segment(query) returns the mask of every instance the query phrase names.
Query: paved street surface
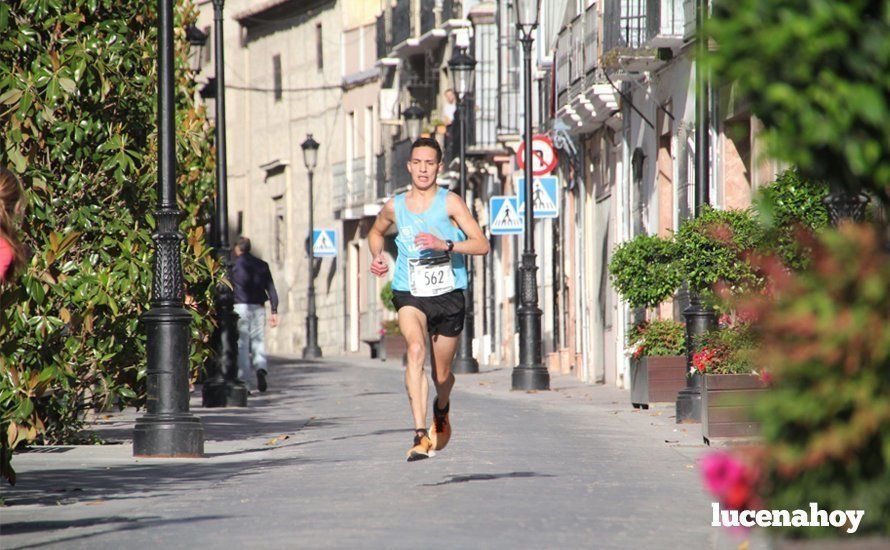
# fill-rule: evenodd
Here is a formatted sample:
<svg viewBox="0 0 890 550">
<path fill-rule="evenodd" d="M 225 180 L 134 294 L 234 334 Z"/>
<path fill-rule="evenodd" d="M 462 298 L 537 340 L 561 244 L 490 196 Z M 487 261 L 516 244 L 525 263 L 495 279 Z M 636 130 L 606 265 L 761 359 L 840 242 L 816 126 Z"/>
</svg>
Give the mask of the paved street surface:
<svg viewBox="0 0 890 550">
<path fill-rule="evenodd" d="M 268 393 L 252 395 L 248 409 L 201 409 L 198 391 L 191 402 L 205 427 L 207 459 L 132 459 L 130 441 L 134 412 L 128 411 L 102 419 L 98 431 L 114 445 L 43 448 L 14 457 L 20 484 L 2 490 L 7 506 L 0 509 L 1 548 L 458 548 L 736 548 L 741 541 L 710 525 L 710 500 L 703 492 L 695 460 L 704 450 L 698 425 L 677 427 L 670 406 L 634 411 L 624 390 L 583 385 L 569 377 L 553 377 L 554 392 L 509 392 L 510 368 L 485 368 L 483 374 L 459 376 L 451 412 L 455 433 L 448 447 L 430 460 L 407 464 L 404 457 L 413 435 L 399 363 L 339 357 L 318 362 L 279 359 L 273 363 Z"/>
</svg>

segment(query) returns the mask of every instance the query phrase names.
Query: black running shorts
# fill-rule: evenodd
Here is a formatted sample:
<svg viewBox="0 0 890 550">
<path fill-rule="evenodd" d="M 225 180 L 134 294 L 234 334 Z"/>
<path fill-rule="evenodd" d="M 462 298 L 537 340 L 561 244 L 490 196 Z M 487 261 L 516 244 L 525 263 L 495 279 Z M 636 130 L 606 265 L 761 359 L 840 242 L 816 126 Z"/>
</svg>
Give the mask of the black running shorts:
<svg viewBox="0 0 890 550">
<path fill-rule="evenodd" d="M 407 306 L 415 307 L 425 314 L 427 321 L 428 333 L 451 337 L 459 335 L 463 329 L 465 313 L 464 289 L 457 289 L 443 295 L 430 297 L 415 297 L 410 292 L 393 290 L 393 303 L 397 310 Z"/>
</svg>

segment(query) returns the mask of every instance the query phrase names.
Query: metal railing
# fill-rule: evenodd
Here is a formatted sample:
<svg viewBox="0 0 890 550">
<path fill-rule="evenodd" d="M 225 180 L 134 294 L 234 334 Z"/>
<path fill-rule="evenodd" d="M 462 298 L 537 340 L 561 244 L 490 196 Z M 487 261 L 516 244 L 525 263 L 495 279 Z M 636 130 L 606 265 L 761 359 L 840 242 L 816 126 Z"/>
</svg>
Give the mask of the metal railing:
<svg viewBox="0 0 890 550">
<path fill-rule="evenodd" d="M 603 48 L 604 55 L 608 52 L 619 48 L 628 49 L 643 49 L 647 36 L 647 3 L 651 0 L 605 0 L 604 9 L 604 25 Z"/>
<path fill-rule="evenodd" d="M 659 38 L 668 38 L 683 39 L 685 32 L 685 23 L 684 0 L 647 0 L 647 42 Z"/>
<path fill-rule="evenodd" d="M 386 16 L 385 10 L 382 14 L 377 17 L 376 22 L 376 51 L 377 59 L 381 59 L 388 56 L 389 50 L 389 43 L 387 39 Z"/>
<path fill-rule="evenodd" d="M 386 172 L 386 154 L 378 154 L 376 157 L 376 197 L 379 199 L 389 196 L 390 192 L 390 187 Z"/>
<path fill-rule="evenodd" d="M 557 35 L 555 59 L 556 65 L 555 83 L 556 105 L 557 110 L 566 105 L 569 99 L 569 87 L 571 79 L 571 26 L 564 26 Z"/>
<path fill-rule="evenodd" d="M 473 100 L 468 107 L 473 109 L 471 117 L 472 121 L 467 140 L 468 151 L 493 150 L 497 145 L 498 109 L 498 72 L 497 59 L 498 38 L 496 25 L 490 23 L 474 25 L 473 50 L 473 55 L 477 61 L 475 83 L 475 88 Z"/>
<path fill-rule="evenodd" d="M 375 189 L 373 185 L 371 175 L 367 173 L 364 156 L 353 160 L 351 179 L 351 192 L 348 201 L 348 206 L 356 206 L 373 202 Z"/>
<path fill-rule="evenodd" d="M 498 2 L 497 22 L 498 26 L 498 78 L 497 89 L 498 95 L 497 112 L 497 136 L 516 136 L 520 134 L 523 126 L 521 105 L 522 97 L 522 76 L 523 64 L 521 46 L 518 40 L 517 33 L 514 22 L 514 10 L 504 2 Z"/>
<path fill-rule="evenodd" d="M 348 183 L 346 169 L 346 162 L 339 162 L 331 166 L 332 180 L 332 209 L 339 210 L 346 206 L 347 189 Z"/>
<path fill-rule="evenodd" d="M 584 55 L 584 73 L 589 74 L 595 71 L 598 66 L 598 53 L 597 49 L 598 31 L 598 15 L 597 4 L 595 2 L 586 8 L 584 15 L 584 37 L 583 41 Z"/>
<path fill-rule="evenodd" d="M 396 4 L 392 9 L 392 20 L 390 49 L 402 43 L 412 36 L 413 21 L 412 12 L 412 0 L 397 0 Z"/>
</svg>

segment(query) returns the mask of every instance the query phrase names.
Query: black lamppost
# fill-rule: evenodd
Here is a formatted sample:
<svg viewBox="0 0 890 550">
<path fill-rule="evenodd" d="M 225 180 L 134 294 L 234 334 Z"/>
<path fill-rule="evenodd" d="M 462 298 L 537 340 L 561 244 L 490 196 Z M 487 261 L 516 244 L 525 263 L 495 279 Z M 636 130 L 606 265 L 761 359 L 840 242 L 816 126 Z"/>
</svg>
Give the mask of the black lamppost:
<svg viewBox="0 0 890 550">
<path fill-rule="evenodd" d="M 175 184 L 175 90 L 174 77 L 173 0 L 158 0 L 158 67 L 159 83 L 158 106 L 159 145 L 158 154 L 158 201 L 155 215 L 157 230 L 153 236 L 156 246 L 154 261 L 151 307 L 143 317 L 147 335 L 147 394 L 146 413 L 136 420 L 132 450 L 134 456 L 177 457 L 199 457 L 203 455 L 203 430 L 200 420 L 189 412 L 190 313 L 184 309 L 184 282 L 181 263 L 180 248 L 183 237 L 178 228 L 181 212 L 177 207 Z"/>
<path fill-rule="evenodd" d="M 520 335 L 519 348 L 519 364 L 512 370 L 512 390 L 550 390 L 550 375 L 542 362 L 541 311 L 538 306 L 538 293 L 536 275 L 536 255 L 534 250 L 533 185 L 532 162 L 532 58 L 533 33 L 538 24 L 541 0 L 515 0 L 516 23 L 524 53 L 525 121 L 524 153 L 525 163 L 525 209 L 524 248 L 521 268 L 520 304 L 518 311 Z"/>
<path fill-rule="evenodd" d="M 216 347 L 216 364 L 211 375 L 203 386 L 202 402 L 204 407 L 247 406 L 248 391 L 244 381 L 239 379 L 237 362 L 238 350 L 237 316 L 234 312 L 234 295 L 229 285 L 221 283 L 215 289 L 217 328 L 214 340 Z M 214 251 L 226 274 L 231 271 L 231 253 L 229 239 L 227 193 L 227 169 L 223 21 L 224 0 L 213 0 L 214 9 L 215 91 L 216 198 L 215 240 Z"/>
<path fill-rule="evenodd" d="M 459 193 L 462 199 L 467 200 L 466 142 L 469 113 L 467 107 L 467 96 L 473 93 L 476 60 L 461 49 L 457 49 L 448 63 L 453 88 L 457 97 L 457 106 L 459 114 Z M 472 346 L 474 331 L 474 301 L 472 260 L 469 256 L 465 258 L 467 273 L 467 287 L 464 293 L 465 303 L 465 317 L 464 328 L 460 335 L 459 346 L 452 364 L 452 372 L 459 374 L 479 373 L 479 364 L 473 356 Z"/>
<path fill-rule="evenodd" d="M 307 134 L 307 138 L 301 145 L 304 157 L 304 163 L 308 171 L 309 187 L 309 227 L 308 250 L 309 277 L 306 325 L 306 344 L 302 351 L 302 359 L 316 359 L 322 357 L 322 351 L 317 343 L 317 329 L 318 319 L 316 315 L 314 279 L 314 260 L 313 235 L 314 231 L 313 216 L 313 173 L 317 163 L 317 154 L 320 144 L 312 138 L 312 134 Z"/>
<path fill-rule="evenodd" d="M 422 120 L 426 114 L 423 109 L 416 105 L 413 104 L 402 113 L 405 120 L 406 135 L 411 144 L 419 138 L 421 131 Z"/>
<path fill-rule="evenodd" d="M 696 25 L 698 36 L 696 68 L 696 83 L 695 106 L 696 111 L 695 152 L 695 217 L 701 216 L 704 205 L 709 204 L 710 137 L 709 102 L 709 81 L 704 61 L 707 50 L 707 40 L 703 33 L 703 29 L 707 12 L 707 0 L 697 0 L 696 11 Z M 692 357 L 697 350 L 699 337 L 717 327 L 716 315 L 712 309 L 703 305 L 699 289 L 689 288 L 690 304 L 683 312 L 686 322 L 687 376 L 687 387 L 679 392 L 676 403 L 676 423 L 701 422 L 701 375 L 692 368 Z"/>
</svg>

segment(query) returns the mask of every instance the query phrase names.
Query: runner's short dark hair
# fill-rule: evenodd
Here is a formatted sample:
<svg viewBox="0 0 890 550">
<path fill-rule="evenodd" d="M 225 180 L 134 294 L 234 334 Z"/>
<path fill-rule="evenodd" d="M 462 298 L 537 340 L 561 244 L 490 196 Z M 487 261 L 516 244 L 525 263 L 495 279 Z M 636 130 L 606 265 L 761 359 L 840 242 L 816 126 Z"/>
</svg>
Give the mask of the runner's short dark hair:
<svg viewBox="0 0 890 550">
<path fill-rule="evenodd" d="M 249 238 L 241 236 L 236 243 L 236 246 L 240 249 L 242 253 L 249 253 L 251 249 L 251 242 Z"/>
<path fill-rule="evenodd" d="M 414 141 L 411 148 L 411 152 L 413 153 L 413 150 L 420 147 L 427 147 L 431 148 L 435 150 L 437 155 L 437 162 L 441 162 L 443 155 L 441 148 L 436 140 L 432 138 L 428 137 L 421 137 Z"/>
</svg>

